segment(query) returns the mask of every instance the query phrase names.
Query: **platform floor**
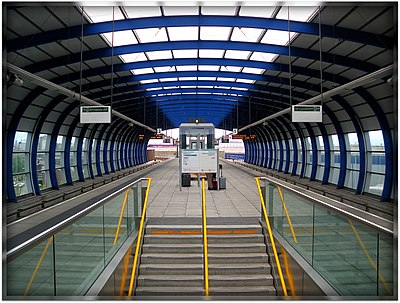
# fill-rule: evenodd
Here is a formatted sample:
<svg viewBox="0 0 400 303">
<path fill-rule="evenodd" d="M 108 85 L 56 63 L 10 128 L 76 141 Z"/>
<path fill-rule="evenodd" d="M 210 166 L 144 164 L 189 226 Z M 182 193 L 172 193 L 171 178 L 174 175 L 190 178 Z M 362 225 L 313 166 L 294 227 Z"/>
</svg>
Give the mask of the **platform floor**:
<svg viewBox="0 0 400 303">
<path fill-rule="evenodd" d="M 182 187 L 182 190 L 179 189 L 179 163 L 177 158 L 158 169 L 153 177 L 149 198 L 148 212 L 147 217 L 201 217 L 202 208 L 201 203 L 201 188 L 196 180 L 191 180 L 191 187 Z M 215 191 L 206 190 L 206 205 L 207 217 L 260 217 L 260 200 L 254 178 L 239 168 L 229 164 L 223 164 L 222 171 L 227 180 L 227 187 L 225 190 Z"/>
</svg>

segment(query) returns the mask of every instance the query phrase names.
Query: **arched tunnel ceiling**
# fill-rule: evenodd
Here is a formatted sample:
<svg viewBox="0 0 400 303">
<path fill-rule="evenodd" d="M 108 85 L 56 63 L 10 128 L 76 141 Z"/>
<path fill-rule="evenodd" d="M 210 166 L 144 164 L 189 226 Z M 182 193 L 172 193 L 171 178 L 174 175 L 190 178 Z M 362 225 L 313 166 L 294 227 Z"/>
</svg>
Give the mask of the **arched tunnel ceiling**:
<svg viewBox="0 0 400 303">
<path fill-rule="evenodd" d="M 230 129 L 243 126 L 319 94 L 321 90 L 321 66 L 323 92 L 346 83 L 393 63 L 394 29 L 393 6 L 378 5 L 358 6 L 325 4 L 322 8 L 307 6 L 226 6 L 192 6 L 184 7 L 162 6 L 84 6 L 82 20 L 82 7 L 70 5 L 25 6 L 8 3 L 6 17 L 7 22 L 6 43 L 8 62 L 57 84 L 79 92 L 85 96 L 106 105 L 111 103 L 111 91 L 113 108 L 126 115 L 153 128 L 175 127 L 191 118 L 203 118 L 217 126 Z M 20 97 L 26 102 L 39 102 L 43 89 L 31 84 L 24 84 L 28 88 Z M 344 92 L 342 97 L 352 99 L 357 92 Z M 378 90 L 385 90 L 378 84 Z M 83 32 L 82 54 L 81 39 Z"/>
</svg>

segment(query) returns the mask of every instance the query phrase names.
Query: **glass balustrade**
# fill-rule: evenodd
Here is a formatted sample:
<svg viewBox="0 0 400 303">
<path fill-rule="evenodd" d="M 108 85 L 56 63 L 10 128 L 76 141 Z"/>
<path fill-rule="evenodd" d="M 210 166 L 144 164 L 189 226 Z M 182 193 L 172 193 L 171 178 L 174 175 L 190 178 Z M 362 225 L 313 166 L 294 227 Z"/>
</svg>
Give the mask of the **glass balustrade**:
<svg viewBox="0 0 400 303">
<path fill-rule="evenodd" d="M 361 222 L 318 204 L 297 193 L 262 178 L 263 190 L 267 212 L 274 230 L 278 233 L 333 287 L 343 296 L 393 296 L 393 270 L 394 266 L 393 249 L 393 235 L 373 228 Z M 286 207 L 291 223 L 285 213 L 284 206 Z M 280 189 L 282 195 L 278 194 Z"/>
<path fill-rule="evenodd" d="M 64 226 L 29 249 L 13 254 L 8 254 L 7 271 L 7 296 L 83 296 L 132 232 L 136 231 L 139 226 L 134 223 L 140 220 L 145 190 L 148 184 L 146 179 L 140 179 L 122 191 L 107 198 L 105 202 L 100 204 L 91 211 L 69 222 L 67 221 Z"/>
</svg>

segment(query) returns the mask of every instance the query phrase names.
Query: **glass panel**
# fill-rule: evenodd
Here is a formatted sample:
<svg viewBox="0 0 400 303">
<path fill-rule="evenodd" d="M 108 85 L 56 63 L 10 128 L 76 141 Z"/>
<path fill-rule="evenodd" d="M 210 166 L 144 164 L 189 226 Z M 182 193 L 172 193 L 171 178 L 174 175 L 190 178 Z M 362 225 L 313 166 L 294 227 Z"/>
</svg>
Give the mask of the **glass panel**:
<svg viewBox="0 0 400 303">
<path fill-rule="evenodd" d="M 56 266 L 57 296 L 67 295 L 69 296 L 76 295 L 83 295 L 91 285 L 97 277 L 99 273 L 104 267 L 104 250 L 103 227 L 103 207 L 100 207 L 91 213 L 75 222 L 55 235 L 56 253 Z"/>
<path fill-rule="evenodd" d="M 26 194 L 32 192 L 29 185 L 29 174 L 21 174 L 17 175 L 14 175 L 13 178 L 13 183 L 16 196 L 18 196 Z"/>
<path fill-rule="evenodd" d="M 393 262 L 394 258 L 393 237 L 383 234 L 379 234 L 379 252 L 378 267 L 379 271 L 378 290 L 378 295 L 381 296 L 393 295 L 394 266 Z"/>
<path fill-rule="evenodd" d="M 384 175 L 376 174 L 368 174 L 367 179 L 367 186 L 366 191 L 373 194 L 379 195 L 382 193 L 383 189 L 384 181 L 385 177 Z"/>
<path fill-rule="evenodd" d="M 46 151 L 48 150 L 47 145 L 48 140 L 49 142 L 48 138 L 48 135 L 46 134 L 40 134 L 39 136 L 38 147 L 38 151 Z"/>
<path fill-rule="evenodd" d="M 28 137 L 28 133 L 26 132 L 21 132 L 17 131 L 15 135 L 14 142 L 13 151 L 29 151 L 29 146 L 27 143 Z"/>
<path fill-rule="evenodd" d="M 29 171 L 29 166 L 28 168 L 29 161 L 29 157 L 28 159 L 29 154 L 23 153 L 13 153 L 12 156 L 12 170 L 13 174 L 26 172 Z"/>
<path fill-rule="evenodd" d="M 56 150 L 59 151 L 63 151 L 64 149 L 64 138 L 66 137 L 62 136 L 57 136 L 56 146 Z"/>
<path fill-rule="evenodd" d="M 370 171 L 372 172 L 385 173 L 385 154 L 383 153 L 374 152 L 372 153 L 368 153 L 368 162 L 371 163 L 371 167 Z"/>
<path fill-rule="evenodd" d="M 347 170 L 345 180 L 345 185 L 346 187 L 355 189 L 357 187 L 359 175 L 359 171 Z"/>
<path fill-rule="evenodd" d="M 54 284 L 53 251 L 52 238 L 50 238 L 37 245 L 22 255 L 7 263 L 7 296 L 21 296 L 25 295 L 32 296 L 54 296 Z"/>
</svg>

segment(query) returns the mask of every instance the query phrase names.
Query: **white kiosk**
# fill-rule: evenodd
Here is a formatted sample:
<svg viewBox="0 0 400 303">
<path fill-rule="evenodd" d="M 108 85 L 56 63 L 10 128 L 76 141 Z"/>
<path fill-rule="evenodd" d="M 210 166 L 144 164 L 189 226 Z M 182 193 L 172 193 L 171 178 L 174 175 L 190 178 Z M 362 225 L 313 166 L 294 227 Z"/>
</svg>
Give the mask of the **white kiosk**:
<svg viewBox="0 0 400 303">
<path fill-rule="evenodd" d="M 182 190 L 182 174 L 187 173 L 196 173 L 198 176 L 198 186 L 200 186 L 200 173 L 216 173 L 217 187 L 219 191 L 219 158 L 218 151 L 215 147 L 214 143 L 215 133 L 215 128 L 213 124 L 209 123 L 182 123 L 179 128 L 179 160 L 180 176 L 179 180 L 180 190 Z"/>
</svg>

